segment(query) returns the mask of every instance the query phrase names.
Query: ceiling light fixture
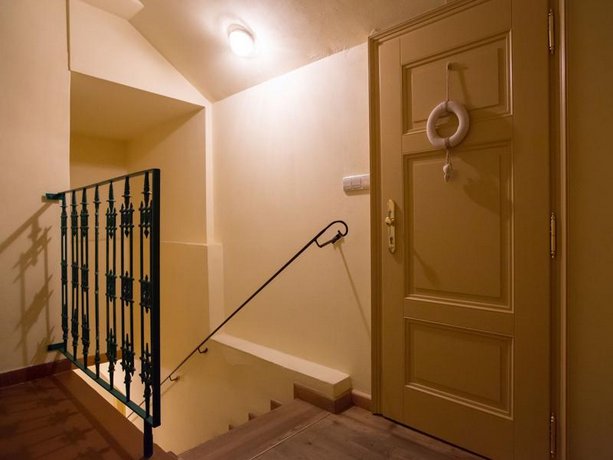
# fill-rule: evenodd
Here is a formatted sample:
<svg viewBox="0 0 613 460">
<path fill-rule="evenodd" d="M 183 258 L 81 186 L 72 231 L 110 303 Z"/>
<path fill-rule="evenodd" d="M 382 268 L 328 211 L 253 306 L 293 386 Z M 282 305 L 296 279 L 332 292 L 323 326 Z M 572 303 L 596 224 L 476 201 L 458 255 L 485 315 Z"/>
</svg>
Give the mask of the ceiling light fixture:
<svg viewBox="0 0 613 460">
<path fill-rule="evenodd" d="M 237 55 L 241 57 L 247 57 L 253 54 L 255 47 L 255 40 L 252 33 L 242 26 L 234 24 L 228 28 L 228 38 L 232 51 Z"/>
</svg>

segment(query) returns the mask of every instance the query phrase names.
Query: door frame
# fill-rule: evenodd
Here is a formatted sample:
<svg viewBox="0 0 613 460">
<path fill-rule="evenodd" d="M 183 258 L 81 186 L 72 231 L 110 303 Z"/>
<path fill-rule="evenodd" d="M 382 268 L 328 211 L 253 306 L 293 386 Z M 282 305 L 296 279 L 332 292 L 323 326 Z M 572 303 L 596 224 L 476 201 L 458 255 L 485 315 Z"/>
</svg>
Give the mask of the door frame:
<svg viewBox="0 0 613 460">
<path fill-rule="evenodd" d="M 550 140 L 551 210 L 556 213 L 557 255 L 552 259 L 551 276 L 551 383 L 551 410 L 556 419 L 552 427 L 555 447 L 555 459 L 566 460 L 567 454 L 567 285 L 567 191 L 568 187 L 567 110 L 566 0 L 551 0 L 550 7 L 554 14 L 555 49 L 550 62 Z M 372 328 L 371 355 L 372 413 L 381 414 L 382 386 L 382 297 L 381 277 L 383 256 L 379 242 L 383 236 L 379 220 L 381 213 L 380 153 L 379 110 L 379 85 L 378 52 L 379 44 L 404 33 L 412 25 L 434 19 L 444 12 L 463 7 L 476 0 L 456 0 L 410 19 L 389 29 L 371 35 L 368 40 L 370 167 L 371 192 L 370 197 L 371 223 L 371 314 Z M 544 22 L 547 11 L 543 11 Z"/>
<path fill-rule="evenodd" d="M 567 25 L 566 20 L 567 0 L 552 0 L 550 6 L 554 14 L 554 50 L 550 64 L 550 76 L 551 156 L 552 210 L 557 214 L 557 254 L 552 267 L 552 341 L 551 345 L 552 355 L 552 400 L 551 404 L 553 413 L 556 417 L 555 431 L 556 439 L 555 459 L 566 460 L 567 456 L 567 307 L 568 293 L 567 289 L 568 219 L 568 169 L 567 80 Z"/>
</svg>

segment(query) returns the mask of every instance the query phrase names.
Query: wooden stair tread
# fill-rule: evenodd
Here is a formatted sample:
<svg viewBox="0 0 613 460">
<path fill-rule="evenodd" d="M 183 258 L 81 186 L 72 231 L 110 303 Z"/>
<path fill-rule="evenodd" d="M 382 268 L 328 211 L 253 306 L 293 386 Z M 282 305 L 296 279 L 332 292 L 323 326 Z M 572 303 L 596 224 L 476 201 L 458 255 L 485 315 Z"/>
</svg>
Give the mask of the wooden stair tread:
<svg viewBox="0 0 613 460">
<path fill-rule="evenodd" d="M 180 455 L 182 460 L 235 460 L 250 459 L 330 415 L 329 413 L 300 400 L 295 400 L 237 427 L 230 432 L 226 433 L 196 447 Z"/>
</svg>

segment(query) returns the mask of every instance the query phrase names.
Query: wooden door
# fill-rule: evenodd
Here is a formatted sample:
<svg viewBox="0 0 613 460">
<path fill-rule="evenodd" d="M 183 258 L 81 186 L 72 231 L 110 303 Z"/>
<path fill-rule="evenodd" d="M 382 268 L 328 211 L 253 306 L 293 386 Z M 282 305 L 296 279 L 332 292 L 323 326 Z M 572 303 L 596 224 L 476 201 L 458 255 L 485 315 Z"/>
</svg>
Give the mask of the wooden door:
<svg viewBox="0 0 613 460">
<path fill-rule="evenodd" d="M 375 401 L 383 415 L 492 459 L 548 458 L 549 447 L 549 188 L 547 3 L 543 0 L 459 0 L 371 39 L 373 190 L 375 366 Z M 464 141 L 450 152 L 454 174 L 448 183 L 443 179 L 444 151 L 434 149 L 426 137 L 425 124 L 432 109 L 446 98 L 448 80 L 449 99 L 463 103 L 470 115 L 470 130 Z M 395 203 L 396 251 L 390 253 L 386 219 L 390 199 Z M 458 120 L 450 115 L 437 129 L 442 137 L 454 132 Z"/>
</svg>

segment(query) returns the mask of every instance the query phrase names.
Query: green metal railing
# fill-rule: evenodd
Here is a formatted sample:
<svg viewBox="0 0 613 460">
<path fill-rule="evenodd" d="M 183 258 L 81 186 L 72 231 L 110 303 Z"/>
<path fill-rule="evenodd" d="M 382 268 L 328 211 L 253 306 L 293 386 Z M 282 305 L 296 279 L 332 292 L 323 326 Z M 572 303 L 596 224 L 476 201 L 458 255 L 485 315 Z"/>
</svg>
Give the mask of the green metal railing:
<svg viewBox="0 0 613 460">
<path fill-rule="evenodd" d="M 62 341 L 48 346 L 48 351 L 60 351 L 78 368 L 144 420 L 144 457 L 151 457 L 153 453 L 153 428 L 161 424 L 160 338 L 160 169 L 150 169 L 58 193 L 47 193 L 46 199 L 60 201 L 61 261 L 61 305 Z M 139 404 L 134 401 L 135 374 L 138 369 L 144 402 Z M 117 383 L 118 363 L 123 375 L 123 382 Z M 121 199 L 115 199 L 115 190 L 123 188 Z M 101 207 L 103 194 L 106 203 L 102 208 L 104 222 L 101 224 Z M 132 196 L 136 185 L 141 189 L 140 196 Z M 104 259 L 101 261 L 100 246 L 104 246 Z M 107 378 L 101 373 L 107 363 Z M 89 220 L 93 211 L 93 227 Z M 93 194 L 93 202 L 87 198 Z"/>
</svg>

